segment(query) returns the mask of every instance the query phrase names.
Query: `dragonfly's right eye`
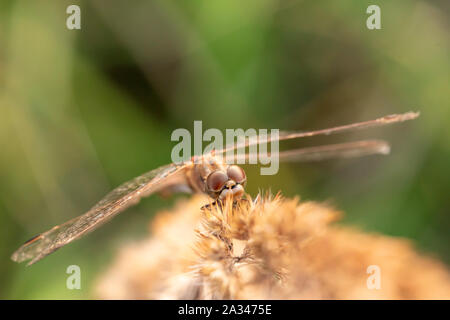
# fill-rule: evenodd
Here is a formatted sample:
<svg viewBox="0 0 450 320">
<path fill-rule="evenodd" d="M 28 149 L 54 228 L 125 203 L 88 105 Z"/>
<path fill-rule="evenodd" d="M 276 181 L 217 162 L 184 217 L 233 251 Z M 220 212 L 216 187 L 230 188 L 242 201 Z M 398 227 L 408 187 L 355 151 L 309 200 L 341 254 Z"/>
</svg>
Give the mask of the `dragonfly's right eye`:
<svg viewBox="0 0 450 320">
<path fill-rule="evenodd" d="M 214 171 L 207 177 L 206 182 L 207 187 L 209 190 L 214 192 L 218 192 L 223 189 L 223 188 L 228 180 L 228 177 L 224 172 L 220 171 Z"/>
</svg>

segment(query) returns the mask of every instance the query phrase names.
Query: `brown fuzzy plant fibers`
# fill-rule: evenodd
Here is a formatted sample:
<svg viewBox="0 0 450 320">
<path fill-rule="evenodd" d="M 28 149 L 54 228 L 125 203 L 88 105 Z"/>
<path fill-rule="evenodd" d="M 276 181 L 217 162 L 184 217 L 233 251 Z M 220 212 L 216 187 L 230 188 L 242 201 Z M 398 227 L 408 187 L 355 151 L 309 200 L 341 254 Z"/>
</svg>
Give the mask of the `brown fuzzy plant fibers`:
<svg viewBox="0 0 450 320">
<path fill-rule="evenodd" d="M 172 211 L 159 213 L 151 225 L 151 234 L 141 242 L 129 245 L 121 249 L 115 261 L 97 282 L 96 297 L 103 299 L 450 299 L 450 273 L 443 264 L 438 261 L 415 252 L 408 241 L 381 235 L 369 234 L 347 227 L 333 224 L 341 214 L 327 205 L 313 202 L 301 202 L 297 199 L 287 199 L 280 196 L 266 195 L 255 200 L 243 201 L 232 206 L 230 200 L 221 208 L 212 205 L 209 209 L 200 209 L 205 203 L 204 196 L 195 196 L 188 200 L 181 200 Z"/>
</svg>

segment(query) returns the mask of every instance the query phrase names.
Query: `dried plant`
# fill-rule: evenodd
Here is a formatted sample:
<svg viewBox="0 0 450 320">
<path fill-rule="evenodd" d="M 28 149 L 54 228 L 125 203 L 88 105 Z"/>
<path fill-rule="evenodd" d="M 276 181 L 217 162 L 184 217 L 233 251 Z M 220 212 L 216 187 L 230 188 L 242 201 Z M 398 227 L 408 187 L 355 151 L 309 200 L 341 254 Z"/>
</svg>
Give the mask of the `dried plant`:
<svg viewBox="0 0 450 320">
<path fill-rule="evenodd" d="M 105 299 L 450 299 L 450 275 L 445 266 L 438 261 L 415 252 L 408 241 L 380 235 L 369 234 L 332 223 L 340 217 L 340 213 L 327 205 L 313 202 L 301 202 L 297 199 L 286 199 L 279 195 L 267 194 L 254 200 L 245 201 L 232 205 L 230 200 L 222 207 L 212 205 L 202 210 L 199 208 L 206 202 L 204 197 L 196 196 L 189 200 L 180 201 L 173 211 L 160 213 L 152 223 L 151 236 L 139 243 L 129 245 L 121 249 L 115 262 L 99 280 L 96 290 L 97 297 Z M 371 264 L 380 267 L 381 289 L 369 289 L 367 285 L 367 269 Z"/>
</svg>

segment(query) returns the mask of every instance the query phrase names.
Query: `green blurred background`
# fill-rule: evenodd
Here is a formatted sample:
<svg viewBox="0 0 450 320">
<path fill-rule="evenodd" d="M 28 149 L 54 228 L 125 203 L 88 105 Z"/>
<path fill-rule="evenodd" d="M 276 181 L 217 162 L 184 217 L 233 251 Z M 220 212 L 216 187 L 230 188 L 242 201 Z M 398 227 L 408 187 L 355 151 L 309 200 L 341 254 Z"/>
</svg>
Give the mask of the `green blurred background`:
<svg viewBox="0 0 450 320">
<path fill-rule="evenodd" d="M 318 129 L 412 110 L 422 112 L 418 120 L 381 129 L 282 143 L 281 148 L 306 146 L 363 138 L 384 138 L 392 143 L 392 155 L 306 164 L 284 164 L 276 176 L 259 176 L 259 168 L 247 167 L 249 179 L 247 191 L 254 195 L 261 189 L 281 190 L 287 196 L 299 195 L 306 200 L 329 201 L 346 213 L 342 223 L 356 225 L 368 231 L 410 238 L 420 250 L 449 263 L 450 189 L 450 80 L 449 1 L 372 1 L 356 0 L 300 1 L 294 0 L 202 1 L 13 1 L 1 0 L 0 8 L 0 298 L 43 299 L 68 299 L 91 298 L 95 280 L 112 260 L 118 247 L 141 238 L 148 232 L 148 223 L 157 210 L 171 207 L 176 199 L 148 198 L 91 235 L 68 246 L 29 268 L 12 262 L 8 257 L 24 241 L 36 234 L 84 212 L 112 188 L 135 176 L 169 162 L 172 146 L 170 135 L 175 128 L 193 129 L 193 120 L 202 120 L 204 128 L 243 128 Z M 72 264 L 80 265 L 82 273 L 82 290 L 66 290 L 66 267 Z M 371 3 L 381 6 L 382 30 L 368 30 L 366 9 Z M 66 9 L 71 3 L 81 6 L 81 30 L 67 30 Z"/>
</svg>

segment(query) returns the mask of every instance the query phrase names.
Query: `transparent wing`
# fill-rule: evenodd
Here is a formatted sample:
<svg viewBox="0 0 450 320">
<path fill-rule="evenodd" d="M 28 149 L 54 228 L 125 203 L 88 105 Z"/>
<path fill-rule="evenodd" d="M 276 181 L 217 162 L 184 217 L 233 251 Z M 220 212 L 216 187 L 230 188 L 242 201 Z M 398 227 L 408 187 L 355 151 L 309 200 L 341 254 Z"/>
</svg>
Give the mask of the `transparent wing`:
<svg viewBox="0 0 450 320">
<path fill-rule="evenodd" d="M 325 160 L 335 158 L 343 158 L 358 157 L 376 154 L 388 154 L 390 151 L 390 147 L 388 143 L 382 140 L 363 140 L 359 141 L 311 147 L 302 148 L 279 152 L 278 157 L 279 161 L 285 162 L 292 161 L 298 162 L 317 161 Z M 243 163 L 249 159 L 257 159 L 258 155 L 259 154 L 250 153 L 234 156 L 235 163 Z M 267 156 L 272 157 L 272 153 Z"/>
<path fill-rule="evenodd" d="M 390 147 L 387 142 L 380 140 L 364 140 L 360 141 L 312 147 L 298 149 L 281 152 L 279 154 L 280 161 L 318 161 L 336 158 L 343 158 L 358 157 L 376 154 L 388 154 L 390 151 Z"/>
<path fill-rule="evenodd" d="M 29 240 L 10 256 L 14 261 L 19 262 L 32 259 L 27 265 L 33 264 L 61 247 L 73 241 L 94 230 L 127 208 L 138 203 L 141 198 L 147 196 L 160 190 L 177 180 L 181 181 L 185 178 L 183 172 L 187 166 L 178 166 L 171 164 L 151 171 L 121 185 L 109 193 L 85 214 L 68 221 L 61 225 L 54 227 L 48 231 L 38 235 Z"/>
<path fill-rule="evenodd" d="M 226 147 L 221 150 L 213 150 L 216 155 L 225 153 L 227 151 L 239 149 L 254 145 L 256 144 L 267 143 L 277 140 L 279 141 L 313 136 L 322 135 L 328 135 L 350 131 L 382 126 L 395 123 L 402 122 L 414 119 L 419 116 L 419 112 L 409 112 L 402 114 L 398 114 L 388 115 L 377 119 L 361 122 L 325 129 L 303 132 L 280 132 L 278 137 L 274 137 L 270 135 L 257 135 L 248 137 L 244 140 Z"/>
</svg>

